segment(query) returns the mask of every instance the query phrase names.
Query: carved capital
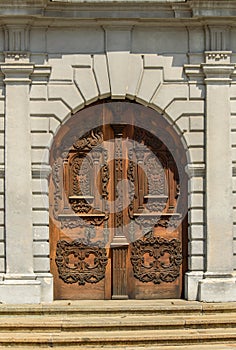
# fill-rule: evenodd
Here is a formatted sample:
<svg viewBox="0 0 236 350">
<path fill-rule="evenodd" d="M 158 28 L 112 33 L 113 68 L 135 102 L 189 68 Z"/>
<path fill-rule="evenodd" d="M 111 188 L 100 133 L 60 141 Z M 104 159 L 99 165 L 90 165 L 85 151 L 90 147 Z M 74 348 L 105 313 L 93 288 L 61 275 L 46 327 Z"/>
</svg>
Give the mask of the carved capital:
<svg viewBox="0 0 236 350">
<path fill-rule="evenodd" d="M 229 64 L 231 60 L 231 57 L 232 51 L 205 51 L 205 61 L 206 63 L 210 63 L 215 64 L 215 63 L 220 64 Z"/>
<path fill-rule="evenodd" d="M 7 84 L 16 83 L 18 82 L 22 84 L 23 83 L 28 83 L 28 85 L 31 81 L 30 76 L 33 71 L 34 65 L 32 64 L 13 63 L 9 64 L 4 64 L 0 67 L 2 71 L 5 76 L 4 82 Z"/>
</svg>

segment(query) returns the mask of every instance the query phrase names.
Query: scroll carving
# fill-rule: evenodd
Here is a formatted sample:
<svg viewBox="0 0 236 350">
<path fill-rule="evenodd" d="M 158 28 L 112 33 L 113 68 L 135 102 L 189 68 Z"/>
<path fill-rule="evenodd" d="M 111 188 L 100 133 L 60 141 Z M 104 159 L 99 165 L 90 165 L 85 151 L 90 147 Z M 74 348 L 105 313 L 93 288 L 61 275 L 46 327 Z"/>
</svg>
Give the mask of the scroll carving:
<svg viewBox="0 0 236 350">
<path fill-rule="evenodd" d="M 94 147 L 95 147 L 99 145 L 103 142 L 103 136 L 102 132 L 98 129 L 94 129 L 96 130 L 93 130 L 84 137 L 75 142 L 74 145 L 73 145 L 76 150 L 81 151 L 89 151 Z"/>
<path fill-rule="evenodd" d="M 84 240 L 79 239 L 74 241 L 70 242 L 64 240 L 60 240 L 57 242 L 56 259 L 55 258 L 58 269 L 59 276 L 65 283 L 70 284 L 77 283 L 80 285 L 85 285 L 85 283 L 97 283 L 101 281 L 105 276 L 105 272 L 108 259 L 106 253 L 106 249 L 98 246 L 89 244 Z"/>
<path fill-rule="evenodd" d="M 131 244 L 131 262 L 133 266 L 134 277 L 138 279 L 142 282 L 152 282 L 155 284 L 159 284 L 163 282 L 170 283 L 176 280 L 180 273 L 180 267 L 183 260 L 180 240 L 174 238 L 174 239 L 169 240 L 163 237 L 155 237 L 151 231 L 145 235 L 143 239 L 138 240 Z"/>
</svg>

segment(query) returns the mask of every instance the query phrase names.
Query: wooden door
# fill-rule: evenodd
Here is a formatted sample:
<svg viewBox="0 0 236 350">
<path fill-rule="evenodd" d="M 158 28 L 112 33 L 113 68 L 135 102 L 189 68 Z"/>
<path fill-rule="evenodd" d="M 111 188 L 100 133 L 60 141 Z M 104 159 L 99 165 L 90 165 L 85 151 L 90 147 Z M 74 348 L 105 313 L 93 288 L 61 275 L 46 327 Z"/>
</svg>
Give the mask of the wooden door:
<svg viewBox="0 0 236 350">
<path fill-rule="evenodd" d="M 54 289 L 55 299 L 139 299 L 180 298 L 182 291 L 183 263 L 182 217 L 177 208 L 180 184 L 178 171 L 174 159 L 165 144 L 148 130 L 138 125 L 138 118 L 147 118 L 152 111 L 143 107 L 141 112 L 134 103 L 114 102 L 95 106 L 82 113 L 81 120 L 89 124 L 93 113 L 100 122 L 100 126 L 92 127 L 82 135 L 77 134 L 79 118 L 74 118 L 72 124 L 65 127 L 55 145 L 51 156 L 52 174 L 50 181 L 50 248 L 51 271 L 54 276 Z"/>
</svg>

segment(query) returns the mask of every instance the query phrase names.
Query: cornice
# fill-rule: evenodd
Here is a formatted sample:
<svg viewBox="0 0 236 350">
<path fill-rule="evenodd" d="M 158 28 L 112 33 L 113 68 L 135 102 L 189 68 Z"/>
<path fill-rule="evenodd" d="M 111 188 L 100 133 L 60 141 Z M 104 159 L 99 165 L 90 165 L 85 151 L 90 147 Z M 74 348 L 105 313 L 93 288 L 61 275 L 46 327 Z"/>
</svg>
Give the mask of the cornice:
<svg viewBox="0 0 236 350">
<path fill-rule="evenodd" d="M 105 19 L 109 19 L 115 21 L 121 19 L 125 19 L 143 21 L 158 20 L 162 21 L 167 20 L 174 22 L 185 21 L 213 21 L 217 24 L 221 21 L 231 21 L 231 24 L 234 25 L 236 16 L 236 0 L 216 0 L 212 1 L 200 0 L 135 0 L 121 0 L 117 1 L 113 0 L 22 0 L 0 0 L 0 22 L 9 18 L 18 19 L 25 17 L 37 20 L 42 19 L 58 19 L 62 20 L 71 19 L 71 21 L 82 20 L 96 19 L 100 20 Z"/>
</svg>

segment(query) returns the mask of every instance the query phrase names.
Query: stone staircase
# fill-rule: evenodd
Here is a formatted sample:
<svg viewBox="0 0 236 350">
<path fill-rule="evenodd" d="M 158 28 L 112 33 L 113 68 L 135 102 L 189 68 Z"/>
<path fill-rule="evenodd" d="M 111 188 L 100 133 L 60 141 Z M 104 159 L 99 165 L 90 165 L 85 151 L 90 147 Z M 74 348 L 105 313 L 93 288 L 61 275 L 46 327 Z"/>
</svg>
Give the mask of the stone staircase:
<svg viewBox="0 0 236 350">
<path fill-rule="evenodd" d="M 136 301 L 132 300 L 124 301 L 90 301 L 56 301 L 51 304 L 29 305 L 0 305 L 0 349 L 11 349 L 15 348 L 26 349 L 40 348 L 71 349 L 119 349 L 136 350 L 147 349 L 152 350 L 165 349 L 194 350 L 207 349 L 236 349 L 236 303 L 227 303 L 217 304 L 193 302 L 189 302 L 182 300 L 176 300 Z"/>
</svg>

